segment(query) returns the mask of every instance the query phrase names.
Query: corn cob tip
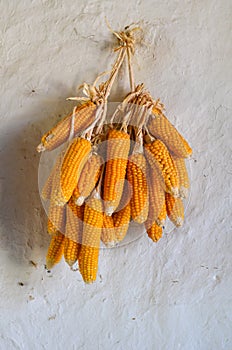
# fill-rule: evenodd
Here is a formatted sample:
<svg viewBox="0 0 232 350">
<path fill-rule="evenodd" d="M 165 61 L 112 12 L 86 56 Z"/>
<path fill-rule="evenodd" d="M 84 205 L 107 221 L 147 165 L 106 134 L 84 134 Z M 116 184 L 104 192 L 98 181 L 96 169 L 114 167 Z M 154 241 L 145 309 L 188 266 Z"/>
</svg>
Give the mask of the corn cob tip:
<svg viewBox="0 0 232 350">
<path fill-rule="evenodd" d="M 89 284 L 93 284 L 95 280 L 93 278 L 92 280 L 85 281 L 84 280 L 85 284 L 91 285 Z"/>
<path fill-rule="evenodd" d="M 75 261 L 73 265 L 71 267 L 72 272 L 73 271 L 77 271 L 78 269 L 78 261 Z"/>
<path fill-rule="evenodd" d="M 101 197 L 99 191 L 98 191 L 95 189 L 93 193 L 93 198 L 97 199 L 101 199 Z"/>
<path fill-rule="evenodd" d="M 158 226 L 163 227 L 165 224 L 165 219 L 161 219 L 157 218 L 156 222 Z"/>
<path fill-rule="evenodd" d="M 37 152 L 41 153 L 41 152 L 45 151 L 46 148 L 44 147 L 42 143 L 40 143 L 37 147 Z"/>
<path fill-rule="evenodd" d="M 115 240 L 113 241 L 112 241 L 104 243 L 107 248 L 112 248 L 116 246 L 118 242 Z"/>
<path fill-rule="evenodd" d="M 75 200 L 75 204 L 78 206 L 82 206 L 85 200 L 85 197 L 84 196 L 80 196 Z"/>
<path fill-rule="evenodd" d="M 73 266 L 76 262 L 76 260 L 66 260 L 65 258 L 66 263 L 72 268 L 73 268 Z"/>
<path fill-rule="evenodd" d="M 105 212 L 107 216 L 112 216 L 113 212 L 114 214 L 114 208 L 115 210 L 114 206 L 108 206 L 107 208 L 106 206 Z"/>
<path fill-rule="evenodd" d="M 179 190 L 179 194 L 180 198 L 184 199 L 188 197 L 188 193 L 189 191 L 187 190 L 189 189 L 183 186 L 181 186 Z"/>
<path fill-rule="evenodd" d="M 182 226 L 184 221 L 183 222 L 183 218 L 179 217 L 176 217 L 175 226 L 177 227 L 181 227 Z"/>
<path fill-rule="evenodd" d="M 162 235 L 158 236 L 159 235 L 155 236 L 149 236 L 150 239 L 155 243 L 156 243 L 161 239 Z"/>
<path fill-rule="evenodd" d="M 180 197 L 179 196 L 179 188 L 177 187 L 172 187 L 171 189 L 171 193 L 174 198 Z"/>
<path fill-rule="evenodd" d="M 48 259 L 46 260 L 45 269 L 47 270 L 51 270 L 55 264 L 56 262 L 52 259 Z"/>
</svg>

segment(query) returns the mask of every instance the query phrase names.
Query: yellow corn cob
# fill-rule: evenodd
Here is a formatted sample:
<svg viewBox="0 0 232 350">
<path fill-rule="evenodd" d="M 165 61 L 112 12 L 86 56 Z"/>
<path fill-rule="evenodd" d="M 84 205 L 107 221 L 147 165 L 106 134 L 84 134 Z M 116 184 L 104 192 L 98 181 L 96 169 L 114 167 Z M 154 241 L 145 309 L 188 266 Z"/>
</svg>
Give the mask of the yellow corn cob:
<svg viewBox="0 0 232 350">
<path fill-rule="evenodd" d="M 115 213 L 119 211 L 124 208 L 128 203 L 129 205 L 132 197 L 132 187 L 128 180 L 126 179 L 125 179 L 123 191 L 120 202 Z"/>
<path fill-rule="evenodd" d="M 101 199 L 93 197 L 89 199 L 85 205 L 84 214 L 83 234 L 82 239 L 82 244 L 79 257 L 79 269 L 84 281 L 87 283 L 91 283 L 95 281 L 97 275 L 99 251 L 100 241 L 103 223 L 103 209 Z"/>
<path fill-rule="evenodd" d="M 187 154 L 189 155 L 185 158 L 191 157 L 190 156 L 192 155 L 192 149 L 185 138 L 180 134 L 180 138 L 184 146 L 186 153 Z"/>
<path fill-rule="evenodd" d="M 149 192 L 149 210 L 148 217 L 145 223 L 146 230 L 148 231 L 149 228 L 155 223 L 159 226 L 164 226 L 167 214 L 166 210 L 165 197 L 165 192 L 162 186 L 162 183 L 156 169 L 151 167 L 148 167 L 148 179 L 147 177 Z"/>
<path fill-rule="evenodd" d="M 119 204 L 122 195 L 124 184 L 126 172 L 127 160 L 130 148 L 130 136 L 126 133 L 115 129 L 111 129 L 108 134 L 107 153 L 107 161 L 105 171 L 104 181 L 103 198 L 105 202 L 105 210 L 106 214 L 110 216 L 115 211 Z"/>
<path fill-rule="evenodd" d="M 171 157 L 168 150 L 162 141 L 156 140 L 151 143 L 145 145 L 147 159 L 151 167 L 156 168 L 164 186 L 165 190 L 175 196 L 178 196 L 179 188 L 179 183 L 178 179 L 177 170 Z"/>
<path fill-rule="evenodd" d="M 168 193 L 166 193 L 166 201 L 167 213 L 169 218 L 177 227 L 182 226 L 184 219 L 184 207 L 181 198 L 175 198 L 171 195 Z"/>
<path fill-rule="evenodd" d="M 56 205 L 51 202 L 50 203 L 48 215 L 48 220 L 47 231 L 49 234 L 53 234 L 60 230 L 61 233 L 65 233 L 66 217 L 66 210 L 65 206 L 61 207 Z"/>
<path fill-rule="evenodd" d="M 128 230 L 131 216 L 131 207 L 130 202 L 118 211 L 114 213 L 113 214 L 113 219 L 115 230 L 115 234 L 116 242 L 118 242 L 122 241 L 125 237 Z"/>
<path fill-rule="evenodd" d="M 49 218 L 48 217 L 47 226 L 47 230 L 48 234 L 53 234 L 57 232 L 57 229 Z"/>
<path fill-rule="evenodd" d="M 156 113 L 156 107 L 153 110 L 154 117 L 150 118 L 148 125 L 149 132 L 154 136 L 159 139 L 163 141 L 170 151 L 171 152 L 178 157 L 185 158 L 189 157 L 192 153 L 192 151 L 186 140 L 184 139 L 176 129 L 162 113 Z"/>
<path fill-rule="evenodd" d="M 107 216 L 104 212 L 103 214 L 103 226 L 101 235 L 101 239 L 102 241 L 107 247 L 111 247 L 115 246 L 116 241 L 114 225 L 113 217 L 111 216 Z"/>
<path fill-rule="evenodd" d="M 146 160 L 143 154 L 137 153 L 130 156 L 128 161 L 127 168 L 127 178 L 132 187 L 131 210 L 131 215 L 134 221 L 141 223 L 145 222 L 147 218 L 148 214 L 148 189 L 146 177 Z"/>
<path fill-rule="evenodd" d="M 74 241 L 67 237 L 65 237 L 64 246 L 64 257 L 67 264 L 71 267 L 75 264 L 78 259 L 79 254 L 80 250 L 80 244 L 75 241 Z"/>
<path fill-rule="evenodd" d="M 71 197 L 68 203 L 66 210 L 66 222 L 65 235 L 69 238 L 76 242 L 81 243 L 82 239 L 83 222 L 84 218 L 84 205 L 80 206 L 76 205 L 73 197 Z"/>
<path fill-rule="evenodd" d="M 156 220 L 156 224 L 159 226 L 163 227 L 165 224 L 166 219 L 167 215 L 166 203 L 165 202 L 159 214 L 157 219 Z"/>
<path fill-rule="evenodd" d="M 84 206 L 77 206 L 74 201 L 73 197 L 71 197 L 66 208 L 66 228 L 65 232 L 66 238 L 65 236 L 64 253 L 64 257 L 67 263 L 71 266 L 77 261 L 80 252 L 82 236 L 83 222 Z"/>
<path fill-rule="evenodd" d="M 70 133 L 73 113 L 71 113 L 62 120 L 53 128 L 44 135 L 41 140 L 41 144 L 37 147 L 37 151 L 40 152 L 46 150 L 50 151 L 56 148 L 68 140 Z M 77 107 L 74 117 L 75 118 L 74 123 L 74 136 L 84 130 L 94 122 L 96 110 L 97 110 L 97 106 L 93 102 L 89 101 Z"/>
<path fill-rule="evenodd" d="M 48 250 L 46 260 L 46 268 L 49 269 L 50 269 L 61 260 L 63 254 L 64 242 L 64 238 L 65 236 L 61 233 L 57 231 L 57 233 L 52 236 L 50 244 Z"/>
<path fill-rule="evenodd" d="M 95 187 L 98 181 L 101 174 L 103 159 L 97 154 L 92 154 L 87 161 L 82 171 L 79 179 L 78 184 L 74 190 L 73 195 L 74 198 L 77 205 L 82 205 L 84 201 L 91 193 Z"/>
<path fill-rule="evenodd" d="M 182 158 L 178 158 L 174 156 L 172 156 L 172 158 L 176 167 L 178 175 L 179 181 L 179 194 L 181 198 L 187 198 L 188 194 L 188 191 L 190 186 L 188 174 L 185 163 L 185 160 Z"/>
<path fill-rule="evenodd" d="M 73 140 L 65 154 L 61 169 L 60 178 L 60 186 L 58 186 L 57 191 L 55 196 L 55 200 L 57 205 L 62 205 L 66 203 L 70 199 L 75 188 L 77 184 L 82 170 L 87 160 L 91 150 L 91 143 L 87 140 L 82 138 L 78 138 Z"/>
<path fill-rule="evenodd" d="M 58 188 L 60 187 L 60 169 L 62 162 L 63 157 L 62 154 L 60 154 L 53 169 L 51 174 L 52 176 L 52 181 L 50 193 L 50 200 L 48 212 L 48 217 L 47 232 L 50 234 L 55 234 L 58 230 L 62 233 L 66 232 L 65 231 L 66 219 L 66 210 L 65 206 L 59 206 L 56 204 L 55 197 L 57 189 Z"/>
<path fill-rule="evenodd" d="M 147 233 L 149 237 L 150 238 L 155 242 L 157 242 L 162 236 L 162 227 L 156 224 L 156 222 L 154 222 L 150 227 L 146 229 L 147 231 Z"/>
<path fill-rule="evenodd" d="M 57 159 L 45 184 L 41 192 L 41 195 L 44 200 L 51 199 L 52 193 L 52 188 L 54 184 L 54 188 L 59 182 L 59 176 L 63 157 L 62 152 L 57 158 Z M 54 179 L 57 178 L 56 180 Z"/>
<path fill-rule="evenodd" d="M 41 197 L 45 200 L 50 199 L 51 195 L 52 187 L 52 183 L 54 174 L 53 170 L 55 169 L 52 169 L 52 171 L 46 181 L 41 192 Z"/>
</svg>

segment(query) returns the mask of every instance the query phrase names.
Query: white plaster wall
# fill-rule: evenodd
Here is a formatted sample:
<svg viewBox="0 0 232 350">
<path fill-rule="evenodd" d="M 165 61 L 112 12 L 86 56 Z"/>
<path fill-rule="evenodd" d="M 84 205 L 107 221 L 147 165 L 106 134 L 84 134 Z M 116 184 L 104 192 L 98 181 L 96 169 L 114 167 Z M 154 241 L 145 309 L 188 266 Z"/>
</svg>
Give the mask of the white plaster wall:
<svg viewBox="0 0 232 350">
<path fill-rule="evenodd" d="M 88 349 L 199 350 L 232 349 L 232 284 L 231 261 L 232 241 L 231 208 L 232 84 L 232 48 L 231 44 L 232 22 L 232 4 L 230 0 L 186 0 L 182 1 L 164 0 L 91 1 L 23 0 L 0 0 L 0 189 L 1 193 L 0 228 L 0 349 Z M 39 157 L 35 150 L 41 135 L 72 107 L 72 103 L 64 101 L 67 96 L 74 95 L 76 86 L 85 81 L 92 82 L 98 73 L 109 67 L 113 59 L 111 34 L 105 26 L 104 15 L 108 18 L 113 28 L 120 29 L 134 21 L 141 21 L 146 34 L 146 44 L 137 50 L 135 61 L 137 82 L 145 82 L 154 97 L 160 97 L 165 104 L 169 118 L 190 141 L 195 153 L 190 161 L 192 186 L 191 195 L 184 227 L 166 236 L 156 245 L 145 236 L 128 246 L 118 249 L 101 251 L 98 282 L 85 287 L 78 273 L 71 272 L 63 262 L 50 275 L 45 272 L 43 264 L 49 239 L 46 233 L 46 217 L 38 195 L 37 176 Z M 129 87 L 120 80 L 118 86 L 122 94 Z M 38 265 L 33 266 L 31 260 Z"/>
</svg>

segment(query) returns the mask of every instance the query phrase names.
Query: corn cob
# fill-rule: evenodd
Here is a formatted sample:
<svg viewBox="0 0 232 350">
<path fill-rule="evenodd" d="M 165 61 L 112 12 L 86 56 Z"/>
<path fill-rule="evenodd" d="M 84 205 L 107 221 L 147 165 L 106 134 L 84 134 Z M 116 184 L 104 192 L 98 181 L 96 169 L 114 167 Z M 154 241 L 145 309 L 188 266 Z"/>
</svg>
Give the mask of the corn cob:
<svg viewBox="0 0 232 350">
<path fill-rule="evenodd" d="M 57 188 L 59 188 L 60 184 L 60 169 L 62 162 L 63 157 L 62 154 L 60 154 L 54 166 L 50 175 L 52 180 L 49 199 L 50 199 L 49 207 L 48 211 L 48 215 L 47 232 L 50 234 L 55 234 L 58 230 L 62 233 L 66 232 L 65 231 L 66 217 L 66 210 L 65 206 L 62 207 L 57 205 L 54 199 L 56 194 Z"/>
<path fill-rule="evenodd" d="M 176 168 L 167 148 L 166 147 L 163 142 L 159 140 L 156 140 L 151 143 L 145 144 L 146 153 L 146 157 L 151 167 L 155 168 L 158 172 L 159 176 L 162 181 L 162 184 L 165 189 L 165 191 L 170 193 L 175 196 L 178 196 L 179 188 L 178 189 L 179 184 L 177 172 Z"/>
<path fill-rule="evenodd" d="M 82 171 L 79 179 L 78 184 L 74 190 L 73 195 L 74 198 L 77 205 L 82 205 L 84 201 L 91 193 L 95 187 L 98 181 L 101 174 L 102 167 L 103 161 L 101 157 L 97 154 L 92 154 L 87 161 Z"/>
<path fill-rule="evenodd" d="M 84 214 L 83 234 L 82 239 L 82 244 L 79 257 L 79 269 L 84 281 L 87 283 L 91 283 L 95 281 L 97 275 L 100 241 L 103 223 L 103 209 L 101 199 L 92 197 L 87 202 L 85 205 Z"/>
<path fill-rule="evenodd" d="M 52 194 L 52 190 L 53 184 L 54 182 L 54 186 L 57 186 L 59 179 L 60 170 L 63 158 L 62 152 L 58 157 L 45 184 L 41 192 L 41 195 L 44 200 L 52 199 L 51 198 Z M 55 184 L 55 179 L 57 176 L 57 184 Z"/>
<path fill-rule="evenodd" d="M 131 208 L 130 201 L 127 205 L 118 211 L 112 214 L 113 218 L 115 233 L 116 242 L 118 242 L 122 241 L 125 237 L 128 230 L 131 216 Z"/>
<path fill-rule="evenodd" d="M 57 231 L 57 229 L 51 220 L 48 218 L 47 225 L 47 233 L 50 234 L 55 234 Z"/>
<path fill-rule="evenodd" d="M 70 134 L 72 121 L 73 113 L 71 113 L 62 120 L 54 127 L 43 136 L 41 140 L 41 144 L 37 147 L 37 151 L 40 152 L 46 150 L 50 151 L 56 148 L 68 140 Z M 94 122 L 96 110 L 97 110 L 97 106 L 93 102 L 89 101 L 77 107 L 74 116 L 74 136 L 84 130 Z"/>
<path fill-rule="evenodd" d="M 165 192 L 156 169 L 148 166 L 148 176 L 149 200 L 149 210 L 148 217 L 145 223 L 145 225 L 147 232 L 152 226 L 156 227 L 155 224 L 161 227 L 164 226 L 167 214 L 166 209 L 165 196 Z"/>
<path fill-rule="evenodd" d="M 80 206 L 76 205 L 73 197 L 71 197 L 67 205 L 66 214 L 66 222 L 65 235 L 71 239 L 79 243 L 81 243 L 82 239 L 83 221 L 84 217 L 84 205 Z"/>
<path fill-rule="evenodd" d="M 101 239 L 102 241 L 107 247 L 111 247 L 115 246 L 116 241 L 114 225 L 113 217 L 111 216 L 107 216 L 104 212 L 103 214 L 103 226 L 101 235 Z"/>
<path fill-rule="evenodd" d="M 166 196 L 166 201 L 167 213 L 169 218 L 177 227 L 182 226 L 184 219 L 184 207 L 181 198 L 176 198 L 171 195 L 168 193 L 166 193 L 165 198 Z"/>
<path fill-rule="evenodd" d="M 146 160 L 143 154 L 139 153 L 135 153 L 129 157 L 127 168 L 127 178 L 132 187 L 131 210 L 131 215 L 134 221 L 141 223 L 145 222 L 147 218 L 148 214 L 148 189 L 146 177 Z"/>
<path fill-rule="evenodd" d="M 163 141 L 168 148 L 170 152 L 171 152 L 178 157 L 185 158 L 189 157 L 192 153 L 191 149 L 187 142 L 180 134 L 164 115 L 165 114 L 156 113 L 157 109 L 153 108 L 154 117 L 151 117 L 148 123 L 148 129 L 151 134 L 157 138 Z"/>
<path fill-rule="evenodd" d="M 41 192 L 41 197 L 45 200 L 46 200 L 50 199 L 51 195 L 52 187 L 52 183 L 54 174 L 53 169 L 46 181 Z"/>
<path fill-rule="evenodd" d="M 166 203 L 164 203 L 162 208 L 161 209 L 157 219 L 156 220 L 156 224 L 159 226 L 163 227 L 165 224 L 166 219 L 167 215 Z"/>
<path fill-rule="evenodd" d="M 55 200 L 57 205 L 64 205 L 70 199 L 75 188 L 77 184 L 82 170 L 86 162 L 91 150 L 91 143 L 87 140 L 82 138 L 78 138 L 73 140 L 65 154 L 61 169 L 60 178 L 60 186 L 58 186 L 57 191 L 55 195 Z"/>
<path fill-rule="evenodd" d="M 74 201 L 72 196 L 68 203 L 66 211 L 66 217 L 67 215 L 66 224 L 65 236 L 64 253 L 64 257 L 67 263 L 71 266 L 77 261 L 80 252 L 82 236 L 84 206 L 77 206 Z"/>
<path fill-rule="evenodd" d="M 174 156 L 172 156 L 172 158 L 176 167 L 178 175 L 179 181 L 179 194 L 181 198 L 187 198 L 188 194 L 188 191 L 190 186 L 188 174 L 185 163 L 185 160 L 182 158 L 178 158 Z"/>
<path fill-rule="evenodd" d="M 62 233 L 66 232 L 65 231 L 66 219 L 66 210 L 65 206 L 61 207 L 56 205 L 51 202 L 50 203 L 48 215 L 48 218 L 47 231 L 49 234 L 53 234 L 59 231 Z"/>
<path fill-rule="evenodd" d="M 61 233 L 57 231 L 57 233 L 52 236 L 50 244 L 48 250 L 46 258 L 46 267 L 48 270 L 50 269 L 61 260 L 63 254 L 64 242 L 64 238 L 65 236 Z"/>
<path fill-rule="evenodd" d="M 156 222 L 155 222 L 148 228 L 146 228 L 148 236 L 155 242 L 157 242 L 162 236 L 162 227 L 156 224 Z"/>
<path fill-rule="evenodd" d="M 105 170 L 104 183 L 103 198 L 105 202 L 105 210 L 106 214 L 110 216 L 115 211 L 119 204 L 122 195 L 124 184 L 126 172 L 127 160 L 130 148 L 130 136 L 126 133 L 115 129 L 111 129 L 108 134 L 107 153 L 107 161 Z"/>
<path fill-rule="evenodd" d="M 67 264 L 71 267 L 75 264 L 78 259 L 79 254 L 80 250 L 80 244 L 75 241 L 74 241 L 67 237 L 65 237 L 64 244 L 64 257 Z"/>
<path fill-rule="evenodd" d="M 120 202 L 115 213 L 119 211 L 124 208 L 128 203 L 129 205 L 132 197 L 132 187 L 128 180 L 126 179 L 125 179 L 123 191 Z"/>
<path fill-rule="evenodd" d="M 186 153 L 188 156 L 186 158 L 190 157 L 192 154 L 192 149 L 185 138 L 180 134 L 180 138 L 183 144 L 186 151 Z"/>
</svg>

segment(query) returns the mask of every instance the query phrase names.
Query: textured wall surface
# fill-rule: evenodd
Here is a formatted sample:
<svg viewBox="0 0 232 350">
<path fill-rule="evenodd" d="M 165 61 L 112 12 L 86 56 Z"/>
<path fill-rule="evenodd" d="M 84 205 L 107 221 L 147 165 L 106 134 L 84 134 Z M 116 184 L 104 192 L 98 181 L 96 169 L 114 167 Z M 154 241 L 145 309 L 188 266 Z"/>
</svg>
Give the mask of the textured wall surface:
<svg viewBox="0 0 232 350">
<path fill-rule="evenodd" d="M 6 1 L 0 2 L 0 97 L 0 201 L 0 349 L 121 349 L 171 349 L 196 350 L 232 349 L 232 284 L 231 261 L 232 242 L 231 205 L 232 198 L 231 187 L 232 163 L 231 159 L 232 105 L 232 48 L 231 43 L 232 21 L 232 4 L 230 0 L 186 0 L 182 1 L 168 0 L 132 0 L 115 2 L 106 0 L 76 1 L 38 0 Z M 140 20 L 145 32 L 145 42 L 137 51 L 134 60 L 137 82 L 145 82 L 155 99 L 159 97 L 165 104 L 168 117 L 188 139 L 194 150 L 190 165 L 192 186 L 190 199 L 183 228 L 166 235 L 156 246 L 144 235 L 138 240 L 121 248 L 101 251 L 98 279 L 94 285 L 84 286 L 78 273 L 72 272 L 63 262 L 49 274 L 44 270 L 44 259 L 49 240 L 46 230 L 46 218 L 38 192 L 38 166 L 40 158 L 35 149 L 42 134 L 72 107 L 72 103 L 65 101 L 66 96 L 75 95 L 76 87 L 84 81 L 92 82 L 98 73 L 110 67 L 114 57 L 112 36 L 105 24 L 105 15 L 117 31 L 126 25 Z M 113 93 L 115 100 L 129 88 L 121 75 L 116 87 L 121 91 Z"/>
</svg>

